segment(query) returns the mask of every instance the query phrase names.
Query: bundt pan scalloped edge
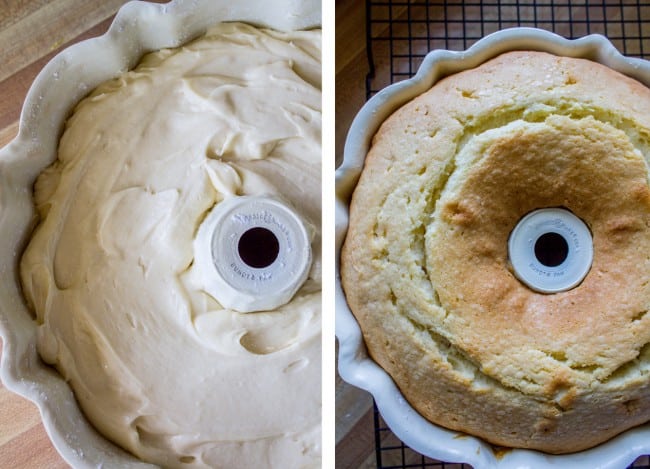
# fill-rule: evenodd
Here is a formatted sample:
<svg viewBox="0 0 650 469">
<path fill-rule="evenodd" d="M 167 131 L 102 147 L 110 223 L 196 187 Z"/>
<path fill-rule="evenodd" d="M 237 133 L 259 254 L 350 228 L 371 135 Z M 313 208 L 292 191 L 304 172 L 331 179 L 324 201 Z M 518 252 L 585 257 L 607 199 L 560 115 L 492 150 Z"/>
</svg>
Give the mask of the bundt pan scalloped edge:
<svg viewBox="0 0 650 469">
<path fill-rule="evenodd" d="M 475 67 L 505 52 L 520 50 L 542 51 L 561 56 L 582 58 L 598 62 L 635 79 L 646 85 L 650 85 L 650 63 L 643 60 L 625 57 L 603 36 L 593 35 L 574 40 L 568 40 L 547 31 L 529 28 L 516 28 L 499 31 L 487 36 L 465 51 L 457 52 L 438 50 L 429 53 L 413 78 L 389 86 L 374 96 L 358 113 L 350 128 L 345 145 L 343 162 L 336 172 L 336 244 L 337 266 L 336 289 L 336 334 L 339 341 L 339 372 L 343 379 L 371 393 L 384 419 L 395 434 L 411 448 L 430 457 L 452 462 L 468 463 L 477 468 L 552 467 L 595 467 L 618 468 L 627 466 L 640 455 L 650 453 L 650 424 L 631 429 L 607 442 L 585 451 L 554 456 L 531 450 L 516 449 L 495 451 L 493 447 L 478 438 L 442 428 L 426 420 L 409 405 L 389 375 L 368 356 L 360 329 L 346 302 L 338 268 L 341 249 L 347 231 L 349 202 L 364 164 L 364 160 L 372 138 L 384 120 L 399 107 L 430 88 L 443 77 Z"/>
<path fill-rule="evenodd" d="M 98 85 L 134 67 L 145 53 L 163 48 L 176 47 L 200 35 L 212 24 L 225 21 L 239 21 L 280 30 L 296 30 L 319 26 L 321 22 L 320 1 L 276 0 L 271 3 L 249 0 L 230 2 L 226 0 L 176 0 L 166 4 L 129 2 L 120 9 L 107 32 L 102 36 L 84 41 L 67 48 L 52 59 L 37 76 L 28 93 L 21 113 L 18 135 L 0 151 L 0 230 L 3 240 L 0 250 L 0 335 L 3 349 L 0 364 L 0 378 L 6 388 L 34 402 L 39 409 L 44 426 L 57 451 L 72 467 L 156 467 L 140 461 L 102 437 L 85 419 L 70 388 L 59 374 L 40 360 L 36 348 L 36 325 L 24 302 L 19 284 L 18 261 L 33 226 L 35 213 L 31 195 L 33 182 L 37 175 L 56 158 L 58 141 L 66 119 L 74 105 Z"/>
</svg>

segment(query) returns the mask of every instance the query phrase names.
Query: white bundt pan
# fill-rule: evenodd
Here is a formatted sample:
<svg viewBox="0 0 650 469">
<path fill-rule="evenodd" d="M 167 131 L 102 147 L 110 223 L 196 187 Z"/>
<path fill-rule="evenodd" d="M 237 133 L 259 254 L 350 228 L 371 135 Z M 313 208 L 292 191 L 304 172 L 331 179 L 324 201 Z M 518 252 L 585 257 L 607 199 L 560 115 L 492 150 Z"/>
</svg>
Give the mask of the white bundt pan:
<svg viewBox="0 0 650 469">
<path fill-rule="evenodd" d="M 371 393 L 383 418 L 394 433 L 406 444 L 418 452 L 433 458 L 451 462 L 470 463 L 475 469 L 488 468 L 610 468 L 622 468 L 632 463 L 638 456 L 650 453 L 650 424 L 632 429 L 597 447 L 577 453 L 555 456 L 535 451 L 516 449 L 495 454 L 491 446 L 480 439 L 442 428 L 427 421 L 410 406 L 387 373 L 368 356 L 359 327 L 347 304 L 340 280 L 339 262 L 341 247 L 347 231 L 350 198 L 360 175 L 371 140 L 382 122 L 400 106 L 430 88 L 442 77 L 475 67 L 499 54 L 516 50 L 544 51 L 561 56 L 585 58 L 605 65 L 650 86 L 650 62 L 622 56 L 604 36 L 592 35 L 575 40 L 568 40 L 546 31 L 529 28 L 515 28 L 496 32 L 482 39 L 466 51 L 458 52 L 439 50 L 429 52 L 414 78 L 389 86 L 371 98 L 357 115 L 350 128 L 345 145 L 343 162 L 336 172 L 336 333 L 339 343 L 339 373 L 344 380 Z"/>
<path fill-rule="evenodd" d="M 39 408 L 45 428 L 56 449 L 69 464 L 76 468 L 154 468 L 120 449 L 99 435 L 83 416 L 70 388 L 59 374 L 40 360 L 36 350 L 36 325 L 23 300 L 18 279 L 18 262 L 33 225 L 35 212 L 32 202 L 32 186 L 37 175 L 56 159 L 58 141 L 66 118 L 75 104 L 96 86 L 134 67 L 145 53 L 163 48 L 176 47 L 200 35 L 211 25 L 227 21 L 241 21 L 278 30 L 292 30 L 312 28 L 321 24 L 320 0 L 177 0 L 166 4 L 131 2 L 121 8 L 107 33 L 100 37 L 81 42 L 61 52 L 44 67 L 30 88 L 22 110 L 18 136 L 0 151 L 0 294 L 0 335 L 3 345 L 0 367 L 0 378 L 6 388 L 34 402 Z"/>
</svg>

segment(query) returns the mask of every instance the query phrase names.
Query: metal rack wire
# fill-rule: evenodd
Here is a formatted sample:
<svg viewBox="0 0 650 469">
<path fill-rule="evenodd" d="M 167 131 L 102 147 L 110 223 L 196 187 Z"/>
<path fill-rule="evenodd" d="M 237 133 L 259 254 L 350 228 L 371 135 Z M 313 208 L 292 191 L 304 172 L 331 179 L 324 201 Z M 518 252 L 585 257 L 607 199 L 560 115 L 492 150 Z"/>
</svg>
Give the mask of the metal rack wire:
<svg viewBox="0 0 650 469">
<path fill-rule="evenodd" d="M 617 49 L 625 55 L 650 59 L 650 2 L 624 0 L 603 2 L 538 0 L 518 1 L 461 1 L 457 0 L 439 1 L 413 0 L 366 0 L 366 35 L 369 72 L 366 78 L 366 92 L 367 98 L 390 84 L 414 76 L 426 53 L 435 49 L 464 50 L 487 34 L 504 28 L 526 26 L 549 30 L 569 39 L 596 33 L 606 35 Z M 388 428 L 375 407 L 374 423 L 377 466 L 382 469 L 423 468 L 469 469 L 468 464 L 453 464 L 434 460 L 421 455 L 404 445 Z M 650 469 L 650 457 L 642 456 L 631 467 L 638 469 Z"/>
<path fill-rule="evenodd" d="M 549 30 L 568 38 L 574 38 L 594 33 L 606 35 L 620 51 L 626 55 L 650 59 L 650 2 L 623 0 L 612 2 L 538 0 L 517 2 L 507 1 L 492 2 L 482 1 L 367 0 L 367 48 L 370 71 L 367 78 L 366 87 L 368 97 L 389 84 L 408 78 L 415 73 L 427 52 L 434 49 L 464 50 L 482 37 L 494 31 L 511 27 L 534 27 Z"/>
</svg>

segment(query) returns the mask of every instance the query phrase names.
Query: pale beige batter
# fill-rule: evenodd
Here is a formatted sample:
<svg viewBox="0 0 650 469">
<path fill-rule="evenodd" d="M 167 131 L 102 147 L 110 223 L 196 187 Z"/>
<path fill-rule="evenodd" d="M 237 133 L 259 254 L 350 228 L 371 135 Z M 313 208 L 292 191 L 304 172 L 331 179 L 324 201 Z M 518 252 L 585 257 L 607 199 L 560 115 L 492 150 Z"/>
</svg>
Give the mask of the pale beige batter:
<svg viewBox="0 0 650 469">
<path fill-rule="evenodd" d="M 280 33 L 233 23 L 217 25 L 204 37 L 181 48 L 149 54 L 135 70 L 101 86 L 77 106 L 61 139 L 58 160 L 37 179 L 34 199 L 41 219 L 20 264 L 24 292 L 39 322 L 39 352 L 45 361 L 54 365 L 70 383 L 86 415 L 101 433 L 142 459 L 168 467 L 320 467 L 321 371 L 320 175 L 321 151 L 320 31 Z M 229 196 L 274 194 L 289 202 L 315 232 L 312 247 L 314 260 L 308 280 L 289 303 L 271 312 L 243 314 L 224 308 L 200 288 L 201 280 L 193 270 L 193 239 L 200 224 L 211 208 Z"/>
</svg>

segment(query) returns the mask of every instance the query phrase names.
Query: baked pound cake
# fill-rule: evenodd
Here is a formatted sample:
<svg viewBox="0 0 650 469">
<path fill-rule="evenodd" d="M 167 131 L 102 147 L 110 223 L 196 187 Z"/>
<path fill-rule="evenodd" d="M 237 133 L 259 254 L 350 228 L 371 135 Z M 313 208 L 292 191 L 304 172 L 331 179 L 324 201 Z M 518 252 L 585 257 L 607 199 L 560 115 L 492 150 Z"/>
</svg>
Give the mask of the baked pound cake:
<svg viewBox="0 0 650 469">
<path fill-rule="evenodd" d="M 40 219 L 19 265 L 24 293 L 38 323 L 38 350 L 44 361 L 55 366 L 69 383 L 86 417 L 104 436 L 141 459 L 165 467 L 196 468 L 321 467 L 321 259 L 320 255 L 321 171 L 321 35 L 319 30 L 282 33 L 233 22 L 212 27 L 205 36 L 183 46 L 146 55 L 136 69 L 98 87 L 74 109 L 60 141 L 57 161 L 36 179 L 34 201 Z M 310 228 L 313 260 L 308 277 L 290 301 L 272 310 L 244 314 L 219 303 L 202 285 L 193 248 L 194 237 L 206 215 L 225 201 L 246 196 L 280 197 Z"/>
<path fill-rule="evenodd" d="M 537 52 L 520 51 L 503 54 L 477 67 L 445 78 L 387 118 L 374 137 L 351 202 L 348 233 L 341 254 L 341 278 L 348 303 L 360 326 L 369 353 L 392 377 L 409 403 L 427 419 L 447 428 L 475 435 L 499 446 L 529 448 L 557 454 L 587 449 L 650 419 L 650 199 L 648 164 L 650 153 L 650 89 L 598 63 Z M 574 289 L 550 294 L 536 292 L 517 279 L 509 258 L 508 243 L 511 232 L 525 215 L 543 208 L 563 208 L 587 224 L 593 240 L 593 262 L 585 278 Z"/>
</svg>

